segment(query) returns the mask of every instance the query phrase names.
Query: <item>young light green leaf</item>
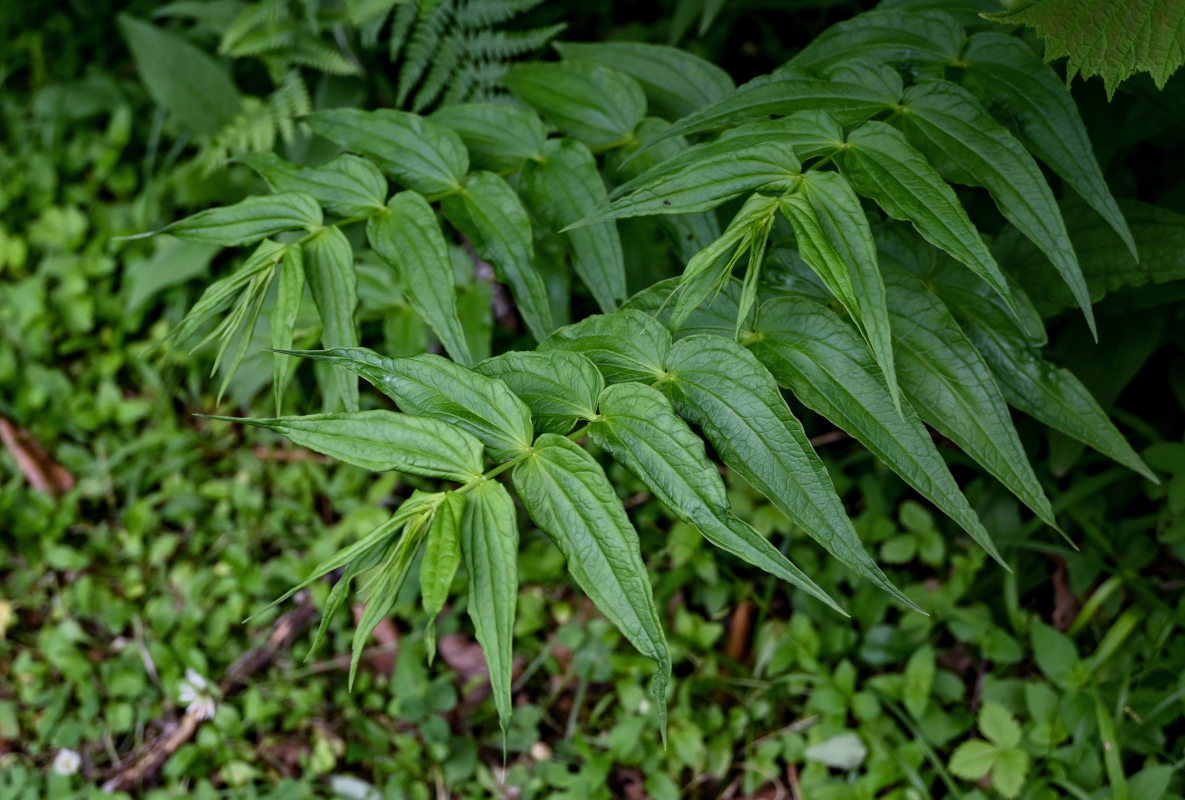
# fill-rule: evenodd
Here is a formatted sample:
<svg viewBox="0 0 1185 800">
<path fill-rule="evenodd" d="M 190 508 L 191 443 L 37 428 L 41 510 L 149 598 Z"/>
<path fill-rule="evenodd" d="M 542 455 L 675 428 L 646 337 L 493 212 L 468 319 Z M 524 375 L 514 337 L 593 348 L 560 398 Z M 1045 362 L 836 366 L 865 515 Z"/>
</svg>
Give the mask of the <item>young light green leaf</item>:
<svg viewBox="0 0 1185 800">
<path fill-rule="evenodd" d="M 899 412 L 870 351 L 857 332 L 826 305 L 804 295 L 794 294 L 769 300 L 761 306 L 750 349 L 784 387 L 789 388 L 802 403 L 845 430 L 951 518 L 1000 563 L 1004 563 L 990 537 L 954 479 L 920 419 L 909 403 L 902 403 Z"/>
<path fill-rule="evenodd" d="M 584 450 L 564 437 L 545 433 L 538 438 L 533 455 L 515 466 L 512 481 L 530 517 L 556 544 L 567 561 L 568 569 L 577 583 L 603 613 L 641 653 L 659 664 L 650 691 L 665 738 L 666 720 L 665 688 L 670 676 L 670 657 L 660 619 L 655 607 L 647 569 L 641 557 L 639 539 L 613 487 L 597 462 Z"/>
<path fill-rule="evenodd" d="M 271 347 L 275 350 L 287 350 L 292 348 L 297 319 L 305 287 L 305 276 L 301 248 L 293 247 L 287 249 L 283 258 L 277 266 L 277 285 L 276 302 L 271 322 Z M 283 397 L 291 375 L 293 360 L 291 356 L 275 352 L 273 370 L 273 387 L 277 415 L 282 414 Z"/>
<path fill-rule="evenodd" d="M 499 280 L 510 287 L 518 309 L 531 333 L 538 340 L 542 340 L 555 329 L 544 281 L 531 263 L 534 253 L 530 221 L 519 197 L 504 179 L 493 173 L 481 172 L 467 176 L 459 192 L 444 198 L 441 208 L 445 218 L 470 240 L 478 254 L 493 266 Z"/>
<path fill-rule="evenodd" d="M 423 354 L 408 358 L 385 358 L 365 348 L 356 347 L 319 351 L 296 351 L 298 355 L 342 367 L 363 377 L 396 402 L 404 412 L 449 423 L 475 436 L 487 446 L 491 457 L 499 460 L 522 453 L 530 448 L 533 436 L 529 408 L 503 383 L 433 354 Z"/>
<path fill-rule="evenodd" d="M 849 568 L 912 608 L 918 608 L 886 578 L 863 546 L 820 459 L 810 445 L 799 421 L 791 414 L 772 376 L 749 351 L 731 340 L 710 336 L 693 336 L 678 341 L 671 349 L 668 365 L 671 378 L 660 385 L 681 416 L 700 427 L 727 465 L 735 470 L 803 530 Z"/>
<path fill-rule="evenodd" d="M 804 110 L 779 119 L 763 122 L 751 123 L 725 132 L 722 139 L 726 136 L 731 139 L 747 131 L 755 135 L 783 135 L 791 142 L 798 157 L 803 160 L 830 155 L 844 148 L 843 129 L 837 121 L 825 111 Z"/>
<path fill-rule="evenodd" d="M 1074 295 L 1092 331 L 1096 332 L 1089 294 L 1076 256 L 1054 197 L 1039 168 L 1024 148 L 1005 128 L 995 121 L 969 92 L 953 84 L 936 80 L 922 82 L 907 89 L 904 98 L 904 111 L 890 119 L 901 126 L 908 139 L 936 165 L 943 176 L 954 182 L 986 188 L 1002 214 L 1039 247 L 1054 265 Z"/>
<path fill-rule="evenodd" d="M 271 195 L 249 197 L 233 205 L 208 209 L 171 224 L 162 230 L 183 239 L 227 246 L 239 246 L 256 242 L 268 237 L 287 231 L 299 229 L 314 230 L 323 223 L 321 207 L 313 197 L 302 192 L 284 192 Z"/>
<path fill-rule="evenodd" d="M 1012 714 L 1001 704 L 989 701 L 982 705 L 978 718 L 979 728 L 986 738 L 998 747 L 1004 749 L 1015 747 L 1021 743 L 1021 729 Z"/>
<path fill-rule="evenodd" d="M 671 278 L 655 284 L 630 298 L 623 308 L 639 311 L 663 323 L 677 339 L 696 334 L 704 334 L 734 338 L 736 321 L 739 315 L 740 282 L 735 279 L 728 280 L 710 302 L 695 309 L 684 323 L 678 329 L 668 323 L 672 307 L 670 300 L 681 278 Z"/>
<path fill-rule="evenodd" d="M 441 107 L 430 116 L 431 120 L 454 130 L 461 138 L 469 152 L 473 167 L 496 172 L 508 172 L 520 170 L 526 161 L 536 161 L 542 158 L 546 132 L 543 122 L 533 113 L 511 105 L 488 103 L 466 103 Z"/>
<path fill-rule="evenodd" d="M 551 139 L 544 145 L 542 161 L 527 164 L 520 178 L 520 192 L 536 217 L 556 232 L 578 221 L 590 210 L 607 204 L 607 193 L 594 157 L 582 143 L 569 139 Z M 572 267 L 589 289 L 602 311 L 612 311 L 627 296 L 623 251 L 616 226 L 610 220 L 572 229 L 564 234 L 572 259 Z"/>
<path fill-rule="evenodd" d="M 1053 512 L 1014 428 L 1003 397 L 985 362 L 939 299 L 916 278 L 897 269 L 885 273 L 895 342 L 899 356 L 902 387 L 909 401 L 927 422 L 948 437 L 1010 490 L 1050 526 L 1057 527 Z"/>
<path fill-rule="evenodd" d="M 433 516 L 427 532 L 423 557 L 420 564 L 420 582 L 423 608 L 429 617 L 429 621 L 426 635 L 430 662 L 435 658 L 435 619 L 444 606 L 456 572 L 461 560 L 461 540 L 460 531 L 466 503 L 466 496 L 454 491 L 449 491 Z"/>
<path fill-rule="evenodd" d="M 374 471 L 397 470 L 403 472 L 464 482 L 482 475 L 482 445 L 476 438 L 458 427 L 438 420 L 381 410 L 340 414 L 323 414 L 270 418 L 239 418 L 215 416 L 209 417 L 270 429 L 283 435 L 295 443 L 336 459 Z"/>
<path fill-rule="evenodd" d="M 484 375 L 501 380 L 531 409 L 535 431 L 567 434 L 579 420 L 594 419 L 597 414 L 597 399 L 604 386 L 604 380 L 594 364 L 586 357 L 578 353 L 561 350 L 544 351 L 510 351 L 480 363 L 474 368 Z"/>
<path fill-rule="evenodd" d="M 884 374 L 895 405 L 900 405 L 885 290 L 877 260 L 876 249 L 867 218 L 851 185 L 838 173 L 812 171 L 805 174 L 794 192 L 782 198 L 782 207 L 794 230 L 800 255 L 845 307 L 869 345 Z"/>
<path fill-rule="evenodd" d="M 180 342 L 191 336 L 202 322 L 226 308 L 235 296 L 243 290 L 261 274 L 274 269 L 283 259 L 289 247 L 266 239 L 256 249 L 233 273 L 210 284 L 171 335 Z"/>
<path fill-rule="evenodd" d="M 1017 125 L 1019 137 L 1029 150 L 1061 177 L 1106 220 L 1138 261 L 1139 255 L 1127 223 L 1106 183 L 1084 124 L 1062 80 L 1025 42 L 1013 36 L 992 32 L 981 32 L 972 36 L 960 58 L 965 65 L 962 83 L 993 108 L 998 108 Z"/>
<path fill-rule="evenodd" d="M 430 326 L 450 356 L 463 365 L 473 362 L 458 312 L 454 273 L 447 246 L 434 213 L 422 196 L 415 192 L 407 191 L 394 195 L 388 206 L 388 212 L 371 218 L 367 225 L 367 238 L 373 250 L 397 271 L 401 288 L 415 312 Z"/>
<path fill-rule="evenodd" d="M 980 740 L 969 740 L 960 744 L 952 754 L 949 763 L 949 769 L 955 775 L 966 780 L 977 781 L 985 777 L 991 771 L 999 752 L 997 748 L 990 743 Z"/>
<path fill-rule="evenodd" d="M 555 43 L 562 58 L 589 61 L 627 74 L 642 86 L 653 114 L 678 119 L 724 97 L 735 88 L 732 78 L 721 68 L 685 50 L 667 46 L 638 42 L 616 41 L 595 43 Z"/>
<path fill-rule="evenodd" d="M 388 190 L 387 182 L 378 168 L 369 160 L 348 154 L 343 154 L 319 166 L 311 167 L 292 164 L 271 153 L 248 153 L 237 157 L 261 176 L 274 190 L 282 192 L 295 191 L 307 193 L 332 212 L 344 217 L 367 216 L 384 209 Z"/>
<path fill-rule="evenodd" d="M 902 675 L 902 701 L 906 708 L 915 719 L 920 720 L 927 709 L 932 691 L 936 669 L 936 655 L 933 647 L 927 644 L 915 650 L 910 656 Z"/>
<path fill-rule="evenodd" d="M 674 412 L 668 399 L 657 390 L 639 383 L 622 383 L 607 387 L 600 396 L 601 417 L 589 424 L 590 439 L 633 473 L 680 519 L 697 527 L 711 543 L 801 589 L 843 614 L 842 608 L 767 540 L 745 523 L 728 515 L 729 503 L 718 469 L 707 458 L 703 442 Z"/>
<path fill-rule="evenodd" d="M 348 108 L 315 111 L 305 119 L 314 132 L 348 149 L 373 159 L 379 167 L 407 188 L 427 195 L 444 194 L 459 190 L 461 179 L 468 170 L 468 154 L 459 136 L 449 128 L 411 113 L 388 109 L 368 111 Z"/>
<path fill-rule="evenodd" d="M 892 217 L 910 221 L 923 238 L 950 254 L 982 278 L 1011 305 L 1011 296 L 1006 279 L 951 188 L 925 158 L 907 142 L 901 132 L 885 123 L 869 121 L 848 136 L 848 146 L 835 155 L 838 165 L 858 193 L 874 200 Z"/>
<path fill-rule="evenodd" d="M 513 630 L 518 591 L 517 556 L 519 538 L 514 503 L 503 485 L 491 479 L 479 483 L 469 494 L 461 524 L 461 548 L 468 577 L 468 611 L 488 666 L 492 691 L 504 739 L 507 734 L 512 711 L 511 693 Z"/>
<path fill-rule="evenodd" d="M 317 306 L 322 325 L 321 341 L 324 347 L 350 347 L 358 344 L 359 333 L 354 314 L 357 303 L 357 282 L 352 249 L 344 234 L 336 227 L 326 227 L 303 244 L 303 261 L 311 295 Z M 347 411 L 357 411 L 359 400 L 357 379 L 347 373 L 339 372 L 336 377 L 341 398 Z"/>
<path fill-rule="evenodd" d="M 526 63 L 514 65 L 504 78 L 504 85 L 518 98 L 538 111 L 564 133 L 594 148 L 615 147 L 629 141 L 646 111 L 646 97 L 640 85 L 627 75 L 614 69 L 583 61 L 565 61 L 556 63 Z"/>
<path fill-rule="evenodd" d="M 940 70 L 958 59 L 966 36 L 962 26 L 946 13 L 930 12 L 873 10 L 834 24 L 814 39 L 789 62 L 788 66 L 801 69 L 817 69 L 843 61 L 860 58 L 879 63 L 890 63 L 919 70 Z"/>
<path fill-rule="evenodd" d="M 597 366 L 608 383 L 636 380 L 650 382 L 665 375 L 665 364 L 671 345 L 671 337 L 665 328 L 654 318 L 635 310 L 621 310 L 611 314 L 595 315 L 560 329 L 538 346 L 539 351 L 566 350 L 583 354 Z"/>
</svg>

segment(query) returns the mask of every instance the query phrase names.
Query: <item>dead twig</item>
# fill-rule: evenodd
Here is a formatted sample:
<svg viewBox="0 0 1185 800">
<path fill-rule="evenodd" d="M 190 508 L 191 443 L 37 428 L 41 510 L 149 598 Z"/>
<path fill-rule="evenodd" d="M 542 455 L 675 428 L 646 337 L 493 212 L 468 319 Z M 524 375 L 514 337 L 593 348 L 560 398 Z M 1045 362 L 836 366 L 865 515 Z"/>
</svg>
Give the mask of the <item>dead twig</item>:
<svg viewBox="0 0 1185 800">
<path fill-rule="evenodd" d="M 75 486 L 75 479 L 66 469 L 52 459 L 41 444 L 28 431 L 18 428 L 6 418 L 0 416 L 0 441 L 13 457 L 22 473 L 33 488 L 57 497 Z"/>
</svg>

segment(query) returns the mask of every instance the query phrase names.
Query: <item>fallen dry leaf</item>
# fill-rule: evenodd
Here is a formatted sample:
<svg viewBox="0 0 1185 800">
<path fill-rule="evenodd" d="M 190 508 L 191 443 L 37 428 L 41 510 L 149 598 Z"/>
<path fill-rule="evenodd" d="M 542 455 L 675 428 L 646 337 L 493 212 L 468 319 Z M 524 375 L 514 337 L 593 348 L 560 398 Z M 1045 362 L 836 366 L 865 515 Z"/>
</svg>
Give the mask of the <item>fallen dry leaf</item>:
<svg viewBox="0 0 1185 800">
<path fill-rule="evenodd" d="M 43 447 L 28 431 L 18 428 L 5 418 L 0 417 L 0 440 L 13 457 L 22 473 L 35 489 L 57 497 L 75 486 L 75 479 L 65 468 L 53 461 Z"/>
</svg>

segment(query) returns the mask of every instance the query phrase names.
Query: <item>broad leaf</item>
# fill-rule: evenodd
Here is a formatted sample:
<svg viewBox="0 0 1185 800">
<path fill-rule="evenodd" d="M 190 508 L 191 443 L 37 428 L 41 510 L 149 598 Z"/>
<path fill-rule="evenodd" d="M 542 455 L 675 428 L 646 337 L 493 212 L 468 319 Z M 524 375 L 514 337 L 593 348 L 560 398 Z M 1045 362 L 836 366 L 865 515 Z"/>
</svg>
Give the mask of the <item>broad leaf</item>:
<svg viewBox="0 0 1185 800">
<path fill-rule="evenodd" d="M 479 363 L 475 369 L 482 374 L 501 380 L 530 408 L 535 431 L 567 434 L 579 420 L 590 420 L 597 416 L 597 399 L 604 386 L 603 378 L 594 364 L 586 357 L 578 353 L 561 350 L 544 351 L 511 351 Z"/>
<path fill-rule="evenodd" d="M 542 159 L 546 130 L 543 123 L 535 113 L 509 105 L 488 103 L 466 103 L 441 107 L 431 115 L 431 119 L 452 129 L 459 135 L 467 148 L 473 167 L 497 172 L 517 171 L 526 162 Z"/>
<path fill-rule="evenodd" d="M 275 430 L 295 443 L 342 461 L 374 471 L 396 470 L 413 474 L 465 482 L 482 474 L 482 445 L 476 438 L 455 426 L 438 420 L 381 410 L 339 414 L 324 414 L 271 418 L 239 418 L 215 416 L 210 417 Z"/>
<path fill-rule="evenodd" d="M 435 214 L 423 197 L 416 193 L 408 191 L 397 194 L 391 199 L 387 213 L 372 217 L 367 226 L 367 237 L 372 249 L 398 272 L 400 287 L 413 309 L 432 329 L 449 355 L 462 364 L 472 363 L 469 347 L 458 314 L 454 270 Z"/>
<path fill-rule="evenodd" d="M 369 215 L 385 208 L 388 187 L 386 179 L 372 162 L 354 155 L 343 154 L 319 166 L 309 167 L 292 164 L 271 153 L 247 153 L 237 158 L 259 174 L 274 190 L 282 192 L 303 192 L 313 197 L 328 210 L 343 217 L 357 217 Z"/>
<path fill-rule="evenodd" d="M 566 350 L 583 354 L 595 364 L 609 383 L 636 380 L 650 382 L 665 375 L 665 364 L 671 345 L 671 337 L 665 328 L 654 318 L 635 310 L 630 310 L 588 317 L 580 322 L 560 329 L 539 345 L 539 351 Z"/>
<path fill-rule="evenodd" d="M 526 165 L 520 180 L 520 192 L 536 217 L 556 232 L 580 220 L 589 210 L 607 205 L 607 194 L 594 157 L 582 143 L 570 139 L 552 139 L 545 144 L 541 161 Z M 626 277 L 621 242 L 615 225 L 608 221 L 575 228 L 564 233 L 572 259 L 572 267 L 591 292 L 602 311 L 613 311 L 626 295 Z"/>
<path fill-rule="evenodd" d="M 288 350 L 292 348 L 297 319 L 305 288 L 305 275 L 301 247 L 287 248 L 283 258 L 277 266 L 276 281 L 277 285 L 276 302 L 271 322 L 271 346 L 273 350 Z M 274 353 L 273 388 L 277 415 L 282 413 L 283 399 L 293 367 L 293 357 L 280 353 Z"/>
<path fill-rule="evenodd" d="M 457 492 L 449 491 L 437 509 L 428 528 L 419 572 L 423 608 L 428 615 L 427 642 L 430 662 L 434 659 L 436 641 L 435 632 L 435 619 L 442 609 L 446 601 L 457 569 L 461 560 L 461 526 L 466 504 L 466 496 Z"/>
<path fill-rule="evenodd" d="M 271 195 L 249 197 L 233 205 L 209 209 L 173 223 L 163 230 L 179 238 L 227 246 L 239 246 L 256 242 L 283 232 L 300 229 L 314 230 L 322 224 L 322 209 L 313 196 L 300 192 L 285 192 Z"/>
<path fill-rule="evenodd" d="M 304 267 L 311 294 L 317 306 L 322 325 L 321 341 L 325 348 L 356 346 L 359 341 L 359 332 L 354 315 L 357 302 L 357 282 L 352 249 L 344 234 L 337 227 L 326 227 L 303 244 Z M 341 371 L 337 376 L 340 395 L 347 411 L 357 410 L 359 402 L 357 379 Z"/>
<path fill-rule="evenodd" d="M 670 676 L 670 658 L 660 618 L 655 607 L 646 566 L 641 557 L 639 539 L 617 495 L 598 463 L 587 452 L 567 439 L 554 434 L 542 434 L 537 441 L 532 455 L 514 468 L 512 481 L 530 517 L 556 544 L 567 561 L 568 569 L 577 583 L 603 613 L 641 653 L 659 664 L 650 691 L 665 736 L 666 724 L 665 688 Z"/>
<path fill-rule="evenodd" d="M 710 542 L 743 560 L 798 587 L 843 614 L 839 605 L 767 540 L 745 523 L 730 516 L 726 491 L 718 469 L 707 459 L 703 441 L 674 412 L 668 399 L 657 390 L 639 383 L 609 385 L 600 396 L 601 417 L 589 424 L 590 439 L 638 477 L 678 518 L 697 527 Z"/>
<path fill-rule="evenodd" d="M 518 593 L 517 556 L 519 538 L 514 503 L 506 489 L 498 481 L 486 480 L 479 483 L 469 495 L 461 525 L 461 548 L 468 577 L 468 611 L 488 666 L 492 691 L 504 739 L 508 731 L 512 710 L 511 694 L 513 631 Z"/>
<path fill-rule="evenodd" d="M 660 386 L 672 400 L 678 413 L 703 431 L 725 463 L 735 470 L 805 532 L 845 565 L 913 609 L 915 605 L 888 580 L 864 548 L 820 459 L 810 445 L 800 423 L 792 416 L 773 378 L 751 353 L 733 341 L 711 336 L 691 336 L 673 345 L 668 363 L 671 378 Z"/>
<path fill-rule="evenodd" d="M 962 26 L 952 17 L 938 12 L 896 11 L 874 10 L 834 24 L 814 39 L 787 64 L 793 68 L 816 69 L 843 61 L 859 58 L 881 63 L 892 63 L 916 70 L 940 70 L 958 59 L 966 37 Z"/>
<path fill-rule="evenodd" d="M 314 132 L 348 149 L 369 157 L 405 187 L 427 195 L 445 194 L 459 190 L 461 179 L 468 169 L 468 154 L 459 136 L 449 128 L 411 113 L 387 109 L 369 111 L 347 108 L 314 111 L 306 120 Z"/>
<path fill-rule="evenodd" d="M 533 336 L 538 340 L 545 338 L 554 328 L 546 287 L 542 278 L 530 263 L 534 254 L 530 221 L 519 197 L 501 177 L 489 171 L 468 175 L 458 193 L 445 197 L 441 207 L 445 217 L 469 239 L 480 256 L 492 264 L 499 280 L 509 286 L 515 298 L 517 307 Z"/>
<path fill-rule="evenodd" d="M 556 63 L 535 63 L 514 65 L 504 78 L 505 86 L 521 100 L 538 111 L 564 133 L 594 148 L 618 146 L 632 139 L 634 130 L 645 114 L 647 99 L 637 82 L 622 72 L 584 61 L 565 61 Z"/>
</svg>

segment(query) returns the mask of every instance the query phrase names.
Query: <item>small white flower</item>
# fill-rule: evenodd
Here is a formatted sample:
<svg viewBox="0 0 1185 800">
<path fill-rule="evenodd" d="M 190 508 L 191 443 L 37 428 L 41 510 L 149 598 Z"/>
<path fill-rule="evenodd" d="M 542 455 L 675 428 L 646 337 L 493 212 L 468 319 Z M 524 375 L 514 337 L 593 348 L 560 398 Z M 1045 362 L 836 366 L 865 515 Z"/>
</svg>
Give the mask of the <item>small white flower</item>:
<svg viewBox="0 0 1185 800">
<path fill-rule="evenodd" d="M 185 679 L 181 682 L 179 690 L 179 698 L 181 702 L 188 704 L 187 713 L 196 716 L 198 720 L 204 720 L 212 718 L 216 710 L 216 703 L 213 695 L 213 691 L 204 677 L 194 669 L 190 668 L 186 672 Z"/>
<path fill-rule="evenodd" d="M 53 772 L 62 775 L 73 775 L 77 773 L 81 765 L 81 758 L 79 753 L 69 748 L 63 748 L 59 750 L 54 759 L 52 767 Z"/>
</svg>

